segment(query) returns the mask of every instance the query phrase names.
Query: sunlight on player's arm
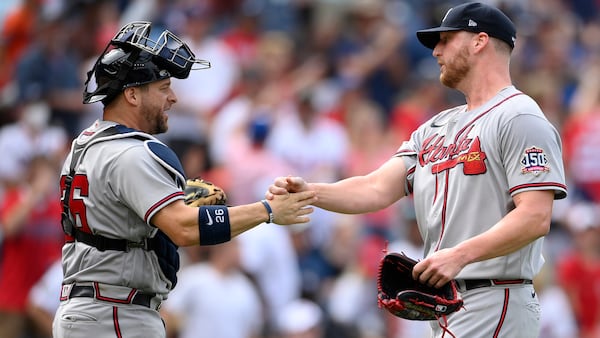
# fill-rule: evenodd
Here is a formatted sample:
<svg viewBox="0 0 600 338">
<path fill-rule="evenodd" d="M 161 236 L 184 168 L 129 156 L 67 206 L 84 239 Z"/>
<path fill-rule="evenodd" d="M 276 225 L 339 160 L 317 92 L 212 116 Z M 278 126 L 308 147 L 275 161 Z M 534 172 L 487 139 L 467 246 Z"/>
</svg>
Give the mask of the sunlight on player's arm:
<svg viewBox="0 0 600 338">
<path fill-rule="evenodd" d="M 152 219 L 152 223 L 159 228 L 178 246 L 185 246 L 211 244 L 213 239 L 219 243 L 226 241 L 264 222 L 269 222 L 273 217 L 273 223 L 284 225 L 306 223 L 311 219 L 307 216 L 314 210 L 308 206 L 316 201 L 315 194 L 312 190 L 301 193 L 279 196 L 269 202 L 272 216 L 262 202 L 227 207 L 223 206 L 216 212 L 212 211 L 210 220 L 214 219 L 215 225 L 220 224 L 227 227 L 230 231 L 227 235 L 221 232 L 216 240 L 214 231 L 200 233 L 202 226 L 211 226 L 212 223 L 203 224 L 199 229 L 199 211 L 208 213 L 208 208 L 204 210 L 186 205 L 182 200 L 174 201 L 157 212 Z M 227 213 L 219 213 L 218 211 L 224 211 L 225 208 Z M 201 238 L 204 233 L 205 238 Z"/>
<path fill-rule="evenodd" d="M 309 183 L 309 189 L 317 191 L 318 200 L 315 206 L 328 210 L 341 213 L 352 214 L 357 214 L 375 211 L 385 208 L 398 200 L 405 195 L 405 187 L 406 169 L 402 158 L 391 158 L 376 170 L 364 176 L 357 176 L 348 178 L 331 184 L 321 183 Z"/>
<path fill-rule="evenodd" d="M 198 223 L 198 208 L 188 206 L 181 200 L 172 202 L 156 213 L 152 220 L 153 224 L 159 228 L 178 246 L 185 246 L 198 245 L 200 242 L 200 237 Z M 268 215 L 260 202 L 252 204 L 232 207 L 228 207 L 229 220 L 231 228 L 231 237 L 234 237 L 243 232 L 263 222 L 268 219 Z"/>
</svg>

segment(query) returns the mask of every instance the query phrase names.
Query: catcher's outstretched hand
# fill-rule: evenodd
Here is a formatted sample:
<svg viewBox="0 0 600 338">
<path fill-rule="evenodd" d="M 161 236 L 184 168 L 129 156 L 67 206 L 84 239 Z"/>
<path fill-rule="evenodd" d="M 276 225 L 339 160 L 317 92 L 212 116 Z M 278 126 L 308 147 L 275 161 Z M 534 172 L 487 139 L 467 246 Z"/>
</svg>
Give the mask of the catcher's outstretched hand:
<svg viewBox="0 0 600 338">
<path fill-rule="evenodd" d="M 306 181 L 302 178 L 297 176 L 288 176 L 284 177 L 277 177 L 274 181 L 269 187 L 265 195 L 268 200 L 272 200 L 275 195 L 286 195 L 289 193 L 300 192 L 308 190 L 308 185 Z"/>
<path fill-rule="evenodd" d="M 308 205 L 315 203 L 317 199 L 316 192 L 312 191 L 303 191 L 305 192 L 291 193 L 287 193 L 284 195 L 274 195 L 272 199 L 268 202 L 272 210 L 273 216 L 273 223 L 281 225 L 286 225 L 302 223 L 306 223 L 310 221 L 309 215 L 315 210 Z"/>
</svg>

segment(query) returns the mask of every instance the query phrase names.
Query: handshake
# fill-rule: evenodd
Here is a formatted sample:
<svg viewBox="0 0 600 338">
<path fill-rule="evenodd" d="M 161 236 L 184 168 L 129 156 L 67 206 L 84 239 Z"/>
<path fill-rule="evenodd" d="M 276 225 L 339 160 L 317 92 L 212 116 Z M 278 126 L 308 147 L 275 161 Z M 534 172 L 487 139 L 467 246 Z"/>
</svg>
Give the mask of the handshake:
<svg viewBox="0 0 600 338">
<path fill-rule="evenodd" d="M 316 192 L 308 190 L 308 185 L 304 180 L 298 177 L 278 177 L 268 189 L 265 195 L 265 200 L 261 201 L 265 207 L 268 215 L 268 224 L 270 222 L 282 225 L 287 225 L 301 223 L 306 223 L 310 221 L 308 216 L 315 210 L 310 205 L 316 202 Z M 197 207 L 211 205 L 227 205 L 227 197 L 225 191 L 221 188 L 213 183 L 200 178 L 195 178 L 186 180 L 186 186 L 184 190 L 184 201 L 188 206 Z"/>
</svg>

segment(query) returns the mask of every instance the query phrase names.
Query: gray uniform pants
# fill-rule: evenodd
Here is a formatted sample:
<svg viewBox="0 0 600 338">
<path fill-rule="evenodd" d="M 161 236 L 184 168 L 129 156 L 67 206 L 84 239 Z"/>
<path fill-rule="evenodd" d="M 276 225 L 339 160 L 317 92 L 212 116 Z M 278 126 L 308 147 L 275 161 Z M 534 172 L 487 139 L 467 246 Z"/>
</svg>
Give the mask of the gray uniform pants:
<svg viewBox="0 0 600 338">
<path fill-rule="evenodd" d="M 166 330 L 158 311 L 144 306 L 133 304 L 122 304 L 100 301 L 93 298 L 73 298 L 62 302 L 55 316 L 53 324 L 53 338 L 115 338 L 119 337 L 128 338 L 138 337 L 142 338 L 166 338 Z"/>
<path fill-rule="evenodd" d="M 439 323 L 431 322 L 435 338 L 451 338 L 450 332 L 457 338 L 516 338 L 538 338 L 540 331 L 540 316 L 541 312 L 538 298 L 531 283 L 510 285 L 486 287 L 469 290 L 461 293 L 464 303 L 464 308 L 457 312 L 447 317 L 447 332 L 442 328 L 444 321 L 441 317 Z"/>
</svg>

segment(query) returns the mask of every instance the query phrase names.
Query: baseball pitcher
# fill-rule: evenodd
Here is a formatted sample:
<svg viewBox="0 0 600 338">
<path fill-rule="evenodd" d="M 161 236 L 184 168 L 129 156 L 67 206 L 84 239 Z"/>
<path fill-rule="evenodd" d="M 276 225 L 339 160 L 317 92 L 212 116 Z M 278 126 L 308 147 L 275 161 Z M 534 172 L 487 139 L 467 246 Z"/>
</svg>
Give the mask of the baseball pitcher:
<svg viewBox="0 0 600 338">
<path fill-rule="evenodd" d="M 559 135 L 533 99 L 513 86 L 509 72 L 509 59 L 516 42 L 516 30 L 512 21 L 497 8 L 481 3 L 465 3 L 449 9 L 439 27 L 417 31 L 417 37 L 424 46 L 430 48 L 439 65 L 441 83 L 465 94 L 466 104 L 440 112 L 415 130 L 409 139 L 402 144 L 395 155 L 375 171 L 363 176 L 352 177 L 331 184 L 309 183 L 298 177 L 280 177 L 269 187 L 268 198 L 289 192 L 316 191 L 318 199 L 316 206 L 340 213 L 365 213 L 385 208 L 408 194 L 413 194 L 417 221 L 425 246 L 423 258 L 410 268 L 411 278 L 427 287 L 441 289 L 449 283 L 456 285 L 463 306 L 453 306 L 454 312 L 448 314 L 447 302 L 421 302 L 423 306 L 443 305 L 428 317 L 404 308 L 416 305 L 390 301 L 395 295 L 380 295 L 381 304 L 394 306 L 394 313 L 409 313 L 415 319 L 432 319 L 433 337 L 506 337 L 537 338 L 540 330 L 540 305 L 531 281 L 544 263 L 542 255 L 542 242 L 550 227 L 553 201 L 567 196 Z M 393 273 L 398 269 L 384 269 Z"/>
</svg>

